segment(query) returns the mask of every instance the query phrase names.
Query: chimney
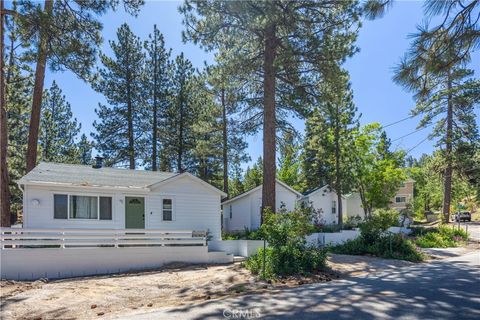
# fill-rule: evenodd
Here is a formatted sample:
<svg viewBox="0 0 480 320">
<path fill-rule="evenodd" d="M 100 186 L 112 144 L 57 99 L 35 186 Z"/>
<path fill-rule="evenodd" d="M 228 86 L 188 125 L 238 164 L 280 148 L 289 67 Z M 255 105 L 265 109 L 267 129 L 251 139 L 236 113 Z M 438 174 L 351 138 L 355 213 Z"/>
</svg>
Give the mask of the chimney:
<svg viewBox="0 0 480 320">
<path fill-rule="evenodd" d="M 103 160 L 104 158 L 100 156 L 97 156 L 95 157 L 96 161 L 95 163 L 92 167 L 96 169 L 99 169 L 103 167 Z"/>
</svg>

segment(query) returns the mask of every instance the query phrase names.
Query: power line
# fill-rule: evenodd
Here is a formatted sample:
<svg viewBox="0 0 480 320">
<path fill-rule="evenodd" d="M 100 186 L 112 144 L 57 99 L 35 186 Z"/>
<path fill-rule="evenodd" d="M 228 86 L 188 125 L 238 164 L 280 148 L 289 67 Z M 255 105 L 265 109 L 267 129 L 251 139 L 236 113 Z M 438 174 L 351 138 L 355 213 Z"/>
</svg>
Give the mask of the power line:
<svg viewBox="0 0 480 320">
<path fill-rule="evenodd" d="M 420 128 L 403 136 L 400 137 L 393 140 L 390 141 L 393 142 L 394 142 L 402 139 L 413 134 L 422 130 L 428 127 L 429 126 L 425 126 L 425 127 Z"/>
<path fill-rule="evenodd" d="M 416 116 L 417 115 L 412 115 L 407 117 L 396 121 L 383 126 L 382 127 L 382 128 L 386 128 L 393 125 L 397 124 L 412 118 Z"/>
<path fill-rule="evenodd" d="M 427 137 L 423 139 L 418 143 L 414 146 L 408 150 L 407 149 L 406 155 L 410 153 L 410 152 L 416 148 L 421 144 L 426 141 L 429 137 L 427 135 Z"/>
</svg>

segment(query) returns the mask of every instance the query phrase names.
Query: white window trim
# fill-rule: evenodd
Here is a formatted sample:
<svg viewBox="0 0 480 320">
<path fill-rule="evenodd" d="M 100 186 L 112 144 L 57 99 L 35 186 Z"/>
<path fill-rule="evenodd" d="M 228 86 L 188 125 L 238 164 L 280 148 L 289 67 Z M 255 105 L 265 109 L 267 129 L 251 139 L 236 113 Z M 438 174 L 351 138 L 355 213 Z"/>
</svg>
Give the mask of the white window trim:
<svg viewBox="0 0 480 320">
<path fill-rule="evenodd" d="M 161 213 L 160 211 L 161 217 L 161 221 L 166 223 L 170 223 L 175 222 L 176 218 L 176 200 L 174 196 L 170 196 L 166 195 L 161 197 Z M 166 199 L 171 199 L 172 201 L 172 220 L 164 220 L 163 217 L 163 200 Z"/>
<path fill-rule="evenodd" d="M 408 201 L 408 195 L 396 195 L 395 198 L 395 203 L 401 204 L 403 203 L 407 203 Z M 397 200 L 396 202 L 397 198 L 405 198 L 405 201 L 401 202 L 397 202 Z"/>
<path fill-rule="evenodd" d="M 55 218 L 54 214 L 55 214 L 54 210 L 53 211 L 53 220 L 60 220 L 83 221 L 103 221 L 108 222 L 114 220 L 114 194 L 100 194 L 102 195 L 95 194 L 95 195 L 84 193 L 79 193 L 57 192 L 53 192 L 52 197 L 53 205 L 53 210 L 54 206 L 55 201 L 54 196 L 57 195 L 67 195 L 67 219 Z M 70 217 L 70 196 L 80 196 L 97 197 L 97 219 L 73 218 Z M 100 197 L 108 197 L 112 198 L 112 219 L 100 219 Z"/>
</svg>

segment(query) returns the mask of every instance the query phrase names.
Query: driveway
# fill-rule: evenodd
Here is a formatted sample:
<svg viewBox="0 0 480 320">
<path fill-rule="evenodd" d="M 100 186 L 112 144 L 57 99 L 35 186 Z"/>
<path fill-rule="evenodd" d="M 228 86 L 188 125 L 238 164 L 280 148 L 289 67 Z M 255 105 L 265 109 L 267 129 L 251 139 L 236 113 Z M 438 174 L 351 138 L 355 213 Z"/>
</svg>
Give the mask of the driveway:
<svg viewBox="0 0 480 320">
<path fill-rule="evenodd" d="M 130 313 L 116 319 L 250 319 L 385 319 L 480 319 L 480 254 L 478 251 L 428 263 L 409 265 L 376 272 L 353 274 L 342 280 L 303 286 L 269 293 L 238 296 L 223 300 L 209 301 L 205 303 L 174 308 L 163 308 L 147 313 Z"/>
<path fill-rule="evenodd" d="M 474 222 L 467 222 L 466 224 L 468 225 L 467 229 L 469 233 L 469 237 L 472 239 L 480 241 L 480 222 L 476 221 L 472 221 Z M 463 223 L 460 225 L 464 228 L 465 228 L 464 223 Z"/>
</svg>

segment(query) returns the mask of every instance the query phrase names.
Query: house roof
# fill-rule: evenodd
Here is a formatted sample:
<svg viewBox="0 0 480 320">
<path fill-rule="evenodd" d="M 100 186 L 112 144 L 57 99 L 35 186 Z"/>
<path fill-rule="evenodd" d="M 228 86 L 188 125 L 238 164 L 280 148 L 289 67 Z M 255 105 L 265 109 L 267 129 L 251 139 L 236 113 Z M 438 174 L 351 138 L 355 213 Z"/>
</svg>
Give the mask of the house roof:
<svg viewBox="0 0 480 320">
<path fill-rule="evenodd" d="M 250 190 L 238 195 L 235 197 L 222 202 L 222 205 L 227 204 L 233 201 L 237 200 L 246 196 L 256 191 L 257 190 L 261 189 L 263 185 L 262 184 Z M 299 197 L 303 196 L 302 195 L 302 194 L 295 190 L 294 189 L 283 182 L 277 179 L 276 178 L 276 183 L 277 183 L 284 187 Z"/>
<path fill-rule="evenodd" d="M 304 193 L 302 197 L 304 199 L 309 197 L 323 190 L 325 189 L 323 188 L 327 188 L 329 189 L 328 192 L 335 192 L 335 189 L 331 187 L 328 184 L 321 187 L 314 189 L 311 190 Z M 346 198 L 350 195 L 342 195 L 342 198 Z"/>
<path fill-rule="evenodd" d="M 154 184 L 181 174 L 176 173 L 152 171 L 123 169 L 104 167 L 97 169 L 84 165 L 64 164 L 41 162 L 34 169 L 24 176 L 17 182 L 20 184 L 39 184 L 64 186 L 93 187 L 103 187 L 123 189 L 147 189 Z"/>
</svg>

